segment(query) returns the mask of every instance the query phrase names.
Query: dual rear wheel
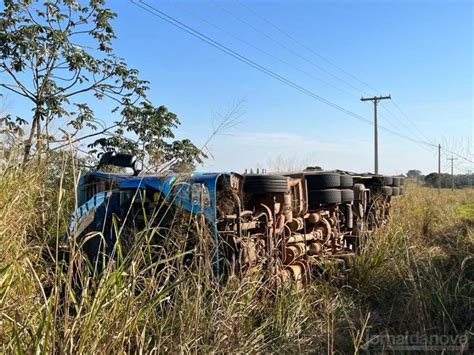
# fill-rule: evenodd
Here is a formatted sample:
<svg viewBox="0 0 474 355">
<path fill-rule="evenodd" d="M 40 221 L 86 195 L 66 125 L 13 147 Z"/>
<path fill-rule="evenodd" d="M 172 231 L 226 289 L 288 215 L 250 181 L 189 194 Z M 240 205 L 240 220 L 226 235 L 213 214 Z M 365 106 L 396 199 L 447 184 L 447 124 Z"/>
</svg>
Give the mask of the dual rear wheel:
<svg viewBox="0 0 474 355">
<path fill-rule="evenodd" d="M 332 204 L 351 203 L 354 199 L 354 193 L 352 189 L 354 184 L 352 176 L 336 173 L 308 173 L 304 175 L 307 182 L 308 190 L 308 201 L 310 208 L 317 208 L 326 205 Z"/>
</svg>

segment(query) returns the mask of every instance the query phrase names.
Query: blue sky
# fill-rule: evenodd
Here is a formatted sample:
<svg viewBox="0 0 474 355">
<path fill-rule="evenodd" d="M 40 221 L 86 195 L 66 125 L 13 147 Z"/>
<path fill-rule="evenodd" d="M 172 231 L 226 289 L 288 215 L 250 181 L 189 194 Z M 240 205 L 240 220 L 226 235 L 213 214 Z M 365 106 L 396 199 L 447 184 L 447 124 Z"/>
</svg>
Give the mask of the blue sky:
<svg viewBox="0 0 474 355">
<path fill-rule="evenodd" d="M 360 95 L 391 94 L 395 102 L 422 132 L 423 137 L 392 103 L 384 103 L 379 112 L 379 124 L 415 138 L 427 139 L 467 155 L 467 146 L 473 143 L 473 4 L 469 1 L 161 1 L 148 0 L 152 5 L 264 66 L 333 102 L 371 120 L 373 116 L 372 106 L 359 101 Z M 114 49 L 132 66 L 140 70 L 141 76 L 151 82 L 150 98 L 156 104 L 164 104 L 181 118 L 182 125 L 177 132 L 179 137 L 190 137 L 198 146 L 204 143 L 212 131 L 212 118 L 216 112 L 225 113 L 232 104 L 243 100 L 240 123 L 212 140 L 209 147 L 212 156 L 201 169 L 241 171 L 246 168 L 271 167 L 277 159 L 296 165 L 314 165 L 358 171 L 373 170 L 373 127 L 344 114 L 285 85 L 228 56 L 126 1 L 112 1 L 109 6 L 119 15 L 114 24 L 117 36 Z M 436 149 L 426 148 L 383 131 L 379 131 L 380 169 L 383 173 L 403 173 L 413 167 L 428 173 L 437 169 Z M 270 21 L 313 51 L 303 47 L 263 20 Z M 458 160 L 455 165 L 458 172 L 474 168 Z M 345 73 L 350 73 L 378 90 L 367 87 Z M 443 156 L 443 169 L 447 172 L 448 164 Z M 337 67 L 318 57 L 315 52 L 327 59 Z"/>
</svg>

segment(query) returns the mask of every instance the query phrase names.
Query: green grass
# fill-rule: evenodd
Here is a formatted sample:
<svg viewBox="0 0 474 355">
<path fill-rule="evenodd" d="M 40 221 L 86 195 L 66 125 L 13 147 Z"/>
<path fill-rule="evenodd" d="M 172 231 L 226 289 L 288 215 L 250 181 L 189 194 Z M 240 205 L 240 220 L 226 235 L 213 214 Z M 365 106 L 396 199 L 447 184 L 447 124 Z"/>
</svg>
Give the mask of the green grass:
<svg viewBox="0 0 474 355">
<path fill-rule="evenodd" d="M 460 204 L 459 204 L 456 210 L 457 214 L 460 218 L 474 222 L 474 201 L 467 201 Z"/>
<path fill-rule="evenodd" d="M 74 204 L 71 193 L 77 174 L 71 167 L 71 162 L 66 155 L 58 165 L 59 177 L 51 176 L 51 166 L 43 162 L 33 162 L 24 169 L 10 167 L 1 170 L 0 189 L 0 353 L 76 353 L 173 352 L 289 352 L 344 353 L 359 352 L 369 336 L 377 334 L 464 334 L 472 331 L 473 260 L 474 238 L 472 219 L 474 190 L 443 190 L 439 196 L 437 190 L 409 184 L 406 195 L 394 201 L 390 224 L 365 240 L 346 283 L 317 279 L 308 287 L 302 290 L 286 288 L 275 291 L 258 273 L 243 279 L 232 278 L 218 288 L 210 273 L 209 261 L 205 257 L 208 240 L 204 234 L 196 247 L 201 256 L 192 272 L 175 267 L 182 256 L 182 245 L 170 244 L 167 263 L 150 262 L 149 230 L 137 236 L 126 258 L 110 265 L 101 276 L 88 268 L 78 246 L 72 243 L 69 247 L 75 250 L 69 263 L 76 268 L 65 271 L 58 265 L 58 241 L 67 224 L 68 214 Z M 74 287 L 78 280 L 87 286 L 79 293 Z"/>
</svg>

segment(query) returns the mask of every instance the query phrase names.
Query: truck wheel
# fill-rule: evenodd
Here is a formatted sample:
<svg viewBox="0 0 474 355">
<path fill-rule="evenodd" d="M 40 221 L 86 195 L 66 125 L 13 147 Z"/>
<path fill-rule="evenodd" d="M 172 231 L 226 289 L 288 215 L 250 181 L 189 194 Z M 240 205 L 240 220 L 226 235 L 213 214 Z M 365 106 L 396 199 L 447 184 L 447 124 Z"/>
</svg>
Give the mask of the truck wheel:
<svg viewBox="0 0 474 355">
<path fill-rule="evenodd" d="M 340 181 L 341 179 L 340 187 L 343 188 L 352 188 L 354 184 L 353 177 L 349 175 L 340 175 Z"/>
<path fill-rule="evenodd" d="M 349 203 L 354 201 L 354 191 L 350 189 L 342 189 L 341 192 L 341 202 L 344 203 Z"/>
<path fill-rule="evenodd" d="M 332 204 L 337 204 L 341 203 L 342 199 L 341 190 L 335 189 L 326 189 L 324 190 L 312 190 L 308 191 L 308 202 L 311 207 L 318 207 L 323 205 Z"/>
<path fill-rule="evenodd" d="M 395 186 L 393 187 L 392 188 L 392 196 L 396 196 L 400 195 L 400 188 Z"/>
<path fill-rule="evenodd" d="M 393 184 L 393 178 L 390 176 L 384 176 L 384 185 L 389 186 Z"/>
<path fill-rule="evenodd" d="M 392 178 L 393 180 L 392 186 L 396 186 L 397 187 L 401 185 L 401 181 L 400 177 L 394 177 Z"/>
<path fill-rule="evenodd" d="M 244 191 L 248 193 L 286 193 L 288 190 L 288 177 L 283 176 L 279 175 L 246 175 L 244 179 Z"/>
<path fill-rule="evenodd" d="M 392 194 L 392 187 L 388 186 L 382 186 L 382 188 L 380 190 L 382 194 L 382 195 L 387 196 L 391 196 Z"/>
<path fill-rule="evenodd" d="M 341 186 L 341 181 L 340 174 L 334 173 L 309 173 L 304 175 L 307 182 L 308 188 L 310 190 L 316 190 L 320 189 L 333 188 Z"/>
</svg>

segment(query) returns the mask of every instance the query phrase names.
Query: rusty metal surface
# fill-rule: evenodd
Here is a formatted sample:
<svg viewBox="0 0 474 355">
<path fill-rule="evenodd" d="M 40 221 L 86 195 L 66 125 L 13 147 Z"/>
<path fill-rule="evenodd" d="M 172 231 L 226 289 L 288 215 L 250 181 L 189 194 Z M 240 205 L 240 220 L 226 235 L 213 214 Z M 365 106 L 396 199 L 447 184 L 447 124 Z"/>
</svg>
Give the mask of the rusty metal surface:
<svg viewBox="0 0 474 355">
<path fill-rule="evenodd" d="M 282 192 L 278 185 L 272 185 L 278 178 L 278 174 L 264 175 L 259 179 L 262 190 L 244 193 L 245 175 L 242 184 L 236 190 L 241 201 L 242 211 L 238 214 L 227 215 L 222 220 L 227 221 L 220 225 L 220 231 L 234 231 L 235 256 L 226 256 L 237 259 L 239 272 L 244 272 L 259 263 L 268 269 L 272 277 L 276 277 L 278 284 L 293 282 L 300 286 L 310 282 L 314 269 L 325 263 L 346 267 L 348 261 L 357 251 L 359 235 L 368 234 L 387 223 L 389 217 L 392 197 L 387 193 L 390 189 L 382 184 L 393 179 L 377 175 L 350 175 L 353 179 L 353 187 L 341 186 L 340 189 L 352 189 L 355 198 L 339 203 L 330 203 L 311 207 L 308 203 L 308 184 L 303 173 L 288 175 L 288 187 L 286 192 Z M 236 233 L 240 222 L 241 235 Z M 400 179 L 396 178 L 395 183 L 400 185 Z M 277 186 L 274 193 L 271 186 Z M 273 177 L 266 180 L 265 176 Z M 352 179 L 342 179 L 347 182 Z"/>
</svg>

